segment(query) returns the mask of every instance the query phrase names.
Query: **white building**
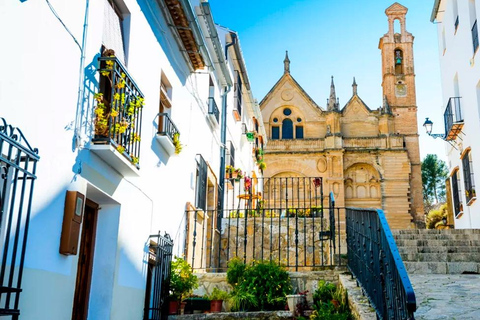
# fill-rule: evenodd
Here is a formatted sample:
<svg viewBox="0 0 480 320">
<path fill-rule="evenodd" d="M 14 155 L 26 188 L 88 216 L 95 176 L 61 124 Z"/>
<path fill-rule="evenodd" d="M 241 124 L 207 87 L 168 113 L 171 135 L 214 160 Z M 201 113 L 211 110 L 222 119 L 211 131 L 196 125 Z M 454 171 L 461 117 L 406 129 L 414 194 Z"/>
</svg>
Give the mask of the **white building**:
<svg viewBox="0 0 480 320">
<path fill-rule="evenodd" d="M 185 243 L 185 208 L 219 209 L 225 170 L 225 158 L 235 158 L 235 165 L 250 175 L 262 176 L 252 156 L 252 145 L 243 134 L 245 125 L 251 132 L 259 123 L 258 134 L 264 133 L 260 112 L 251 92 L 237 34 L 214 24 L 208 2 L 177 0 L 138 1 L 130 0 L 102 0 L 42 1 L 25 0 L 0 2 L 1 42 L 9 47 L 0 52 L 0 117 L 10 124 L 21 129 L 31 146 L 40 149 L 23 270 L 21 259 L 22 240 L 17 251 L 10 253 L 16 231 L 4 232 L 9 219 L 3 217 L 0 236 L 3 252 L 17 256 L 15 273 L 10 273 L 11 256 L 1 262 L 8 272 L 0 274 L 0 315 L 21 313 L 20 319 L 143 319 L 145 304 L 154 309 L 153 289 L 147 290 L 155 272 L 155 244 L 159 241 L 158 234 L 168 233 L 174 241 L 174 254 L 182 254 Z M 11 176 L 0 179 L 1 208 L 5 213 L 15 206 Z M 0 146 L 0 166 L 8 172 L 7 154 Z M 20 240 L 25 233 L 25 221 L 23 216 L 20 220 Z M 114 49 L 114 57 L 105 56 L 105 49 Z M 182 147 L 179 155 L 175 154 L 177 140 Z"/>
<path fill-rule="evenodd" d="M 475 0 L 435 0 L 431 20 L 437 24 L 444 107 L 445 133 L 442 137 L 446 141 L 449 171 L 449 185 L 447 194 L 452 205 L 455 228 L 480 228 L 480 204 L 476 200 L 475 183 L 480 181 L 480 142 L 477 137 L 480 130 L 480 58 L 478 51 L 479 41 L 478 34 L 477 17 L 480 17 L 480 2 Z"/>
</svg>

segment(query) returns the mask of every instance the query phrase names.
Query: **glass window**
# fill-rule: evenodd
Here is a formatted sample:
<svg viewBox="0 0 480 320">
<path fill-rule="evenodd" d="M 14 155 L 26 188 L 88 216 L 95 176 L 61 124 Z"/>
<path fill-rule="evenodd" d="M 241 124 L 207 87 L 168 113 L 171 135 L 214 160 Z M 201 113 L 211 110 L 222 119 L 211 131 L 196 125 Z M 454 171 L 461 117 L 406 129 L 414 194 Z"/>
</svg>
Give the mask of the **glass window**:
<svg viewBox="0 0 480 320">
<path fill-rule="evenodd" d="M 277 126 L 272 126 L 272 139 L 277 139 L 281 138 L 279 136 L 279 127 Z"/>
<path fill-rule="evenodd" d="M 283 114 L 287 116 L 291 115 L 292 112 L 290 108 L 286 108 L 283 110 Z"/>
<path fill-rule="evenodd" d="M 293 124 L 292 120 L 288 119 L 284 119 L 282 123 L 282 139 L 293 139 Z"/>
<path fill-rule="evenodd" d="M 295 131 L 295 135 L 296 139 L 303 139 L 304 137 L 303 126 L 296 126 Z"/>
<path fill-rule="evenodd" d="M 462 159 L 462 164 L 464 176 L 465 193 L 467 205 L 472 198 L 476 197 L 476 193 L 474 184 L 473 171 L 471 160 L 471 155 L 470 151 L 467 151 Z"/>
</svg>

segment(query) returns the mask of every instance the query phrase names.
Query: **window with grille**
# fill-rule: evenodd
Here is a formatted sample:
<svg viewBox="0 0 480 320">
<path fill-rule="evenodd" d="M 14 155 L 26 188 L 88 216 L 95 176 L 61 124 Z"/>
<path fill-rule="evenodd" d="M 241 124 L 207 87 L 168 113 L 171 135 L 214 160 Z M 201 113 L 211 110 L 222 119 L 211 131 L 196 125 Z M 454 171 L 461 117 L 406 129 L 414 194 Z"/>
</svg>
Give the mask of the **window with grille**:
<svg viewBox="0 0 480 320">
<path fill-rule="evenodd" d="M 196 181 L 196 190 L 195 205 L 197 209 L 207 210 L 206 204 L 207 202 L 207 165 L 204 159 L 201 155 L 197 155 L 196 162 L 197 160 Z"/>
<path fill-rule="evenodd" d="M 469 203 L 476 195 L 474 183 L 473 171 L 471 159 L 471 152 L 467 151 L 464 155 L 462 159 L 463 174 L 464 176 L 465 195 L 467 204 L 468 205 Z"/>
<path fill-rule="evenodd" d="M 454 174 L 453 174 L 451 178 L 452 188 L 452 193 L 454 209 L 455 216 L 457 216 L 463 211 L 463 207 L 461 201 L 459 183 L 459 172 L 457 169 Z"/>
</svg>

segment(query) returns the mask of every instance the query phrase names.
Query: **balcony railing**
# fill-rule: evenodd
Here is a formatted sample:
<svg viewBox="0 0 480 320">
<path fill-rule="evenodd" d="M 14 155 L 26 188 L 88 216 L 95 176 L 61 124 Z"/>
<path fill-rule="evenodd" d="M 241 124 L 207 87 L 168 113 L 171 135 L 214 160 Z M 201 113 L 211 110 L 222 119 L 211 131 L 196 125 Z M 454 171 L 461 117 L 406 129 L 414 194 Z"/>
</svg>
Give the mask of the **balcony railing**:
<svg viewBox="0 0 480 320">
<path fill-rule="evenodd" d="M 158 115 L 159 119 L 158 126 L 157 139 L 169 155 L 180 152 L 178 148 L 180 144 L 179 140 L 180 136 L 180 132 L 171 119 L 167 113 L 159 113 Z"/>
<path fill-rule="evenodd" d="M 218 124 L 219 122 L 219 110 L 216 103 L 214 98 L 213 97 L 209 97 L 208 102 L 208 114 L 213 116 L 216 120 Z"/>
<path fill-rule="evenodd" d="M 139 168 L 142 112 L 144 101 L 144 96 L 126 69 L 117 58 L 113 57 L 99 57 L 100 67 L 99 71 L 102 79 L 99 81 L 105 84 L 95 96 L 96 101 L 95 112 L 96 117 L 95 122 L 95 137 L 91 140 L 95 144 L 110 144 L 136 167 Z"/>
<path fill-rule="evenodd" d="M 479 46 L 479 42 L 477 24 L 477 22 L 476 19 L 472 27 L 471 31 L 472 37 L 473 53 L 475 54 Z"/>
<path fill-rule="evenodd" d="M 447 105 L 446 109 L 444 113 L 445 133 L 445 140 L 449 141 L 454 140 L 461 131 L 463 127 L 464 123 L 460 102 L 460 97 L 451 97 Z"/>
</svg>

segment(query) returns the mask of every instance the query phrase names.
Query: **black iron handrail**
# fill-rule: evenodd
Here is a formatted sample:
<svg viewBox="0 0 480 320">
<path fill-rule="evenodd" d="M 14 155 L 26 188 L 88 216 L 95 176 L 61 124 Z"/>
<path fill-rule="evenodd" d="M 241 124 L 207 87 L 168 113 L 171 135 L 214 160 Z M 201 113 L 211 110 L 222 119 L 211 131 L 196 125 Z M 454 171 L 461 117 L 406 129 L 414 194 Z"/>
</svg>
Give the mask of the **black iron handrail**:
<svg viewBox="0 0 480 320">
<path fill-rule="evenodd" d="M 110 92 L 98 92 L 103 95 L 97 98 L 97 110 L 100 104 L 105 106 L 102 112 L 103 118 L 108 117 L 108 125 L 105 129 L 100 129 L 102 124 L 97 115 L 96 130 L 96 135 L 92 142 L 97 143 L 103 143 L 108 142 L 112 144 L 128 159 L 139 169 L 140 148 L 142 117 L 142 110 L 144 102 L 144 96 L 135 82 L 117 57 L 99 57 L 100 66 L 99 70 L 101 77 L 109 78 L 106 81 L 107 85 L 103 89 Z M 102 131 L 99 135 L 98 131 Z"/>
<path fill-rule="evenodd" d="M 180 133 L 178 129 L 173 122 L 169 116 L 168 113 L 160 113 L 158 114 L 159 118 L 159 122 L 158 133 L 160 135 L 168 136 L 171 140 L 173 143 L 174 137 L 177 133 L 179 135 Z"/>
<path fill-rule="evenodd" d="M 415 294 L 402 260 L 399 253 L 385 216 L 382 210 L 368 209 L 357 209 L 347 208 L 346 215 L 348 267 L 364 290 L 376 312 L 379 319 L 414 319 L 414 312 L 416 308 Z"/>
<path fill-rule="evenodd" d="M 209 97 L 208 104 L 208 114 L 214 115 L 215 118 L 218 124 L 219 121 L 219 110 L 216 103 L 214 98 L 213 97 Z"/>
</svg>

